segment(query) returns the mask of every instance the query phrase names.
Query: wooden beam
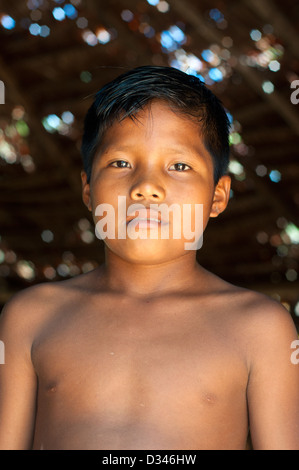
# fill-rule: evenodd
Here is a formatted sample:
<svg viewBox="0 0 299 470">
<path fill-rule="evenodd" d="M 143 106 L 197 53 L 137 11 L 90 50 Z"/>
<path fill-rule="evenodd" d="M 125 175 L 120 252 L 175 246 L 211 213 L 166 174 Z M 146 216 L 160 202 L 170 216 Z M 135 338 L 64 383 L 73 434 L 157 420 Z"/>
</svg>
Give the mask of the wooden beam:
<svg viewBox="0 0 299 470">
<path fill-rule="evenodd" d="M 145 37 L 140 34 L 139 39 L 135 32 L 131 31 L 128 26 L 114 11 L 113 4 L 115 2 L 109 1 L 109 8 L 106 0 L 89 0 L 86 4 L 90 19 L 90 25 L 93 19 L 95 24 L 99 17 L 102 23 L 107 27 L 111 27 L 115 28 L 118 34 L 118 37 L 123 47 L 127 52 L 127 57 L 119 58 L 118 65 L 121 65 L 123 59 L 124 69 L 118 73 L 115 73 L 115 76 L 130 69 L 135 66 L 152 64 L 152 52 L 150 48 L 146 46 L 148 43 Z M 115 8 L 120 4 L 116 1 Z"/>
<path fill-rule="evenodd" d="M 289 143 L 293 136 L 293 132 L 289 127 L 284 125 L 280 126 L 270 126 L 266 124 L 255 127 L 251 126 L 250 128 L 245 126 L 243 127 L 242 134 L 242 138 L 249 144 L 254 146 L 258 144 L 279 144 L 284 145 L 285 143 Z"/>
<path fill-rule="evenodd" d="M 13 174 L 14 175 L 9 175 L 9 179 L 8 179 L 1 175 L 0 177 L 1 191 L 5 190 L 18 191 L 42 189 L 48 188 L 52 188 L 57 185 L 58 187 L 64 180 L 64 176 L 59 168 L 53 168 L 50 174 L 46 174 L 41 172 L 35 172 L 30 174 L 26 174 L 26 176 Z"/>
<path fill-rule="evenodd" d="M 295 134 L 299 136 L 299 116 L 295 106 L 293 106 L 289 100 L 286 100 L 276 89 L 271 95 L 264 92 L 262 87 L 264 80 L 263 76 L 256 70 L 237 60 L 234 69 L 237 70 L 247 83 L 249 87 L 255 91 L 264 101 L 268 102 L 271 106 L 285 121 L 288 124 Z M 196 33 L 203 39 L 212 44 L 217 44 L 222 47 L 222 35 L 218 30 L 207 23 L 200 11 L 188 2 L 181 0 L 169 0 L 169 3 L 174 10 L 180 15 L 182 19 L 192 25 Z M 237 47 L 233 45 L 230 49 L 232 56 L 234 56 L 238 59 L 241 54 Z"/>
<path fill-rule="evenodd" d="M 266 115 L 271 112 L 271 108 L 268 102 L 259 101 L 254 103 L 247 105 L 243 107 L 238 107 L 234 110 L 235 109 L 231 110 L 233 117 L 244 125 L 244 124 L 251 123 L 252 121 L 256 122 L 256 120 L 262 116 Z"/>
<path fill-rule="evenodd" d="M 49 187 L 41 191 L 41 189 L 35 190 L 20 191 L 18 187 L 13 193 L 6 191 L 2 191 L 0 194 L 0 204 L 6 204 L 7 208 L 11 205 L 17 204 L 21 207 L 24 207 L 24 205 L 34 204 L 34 206 L 44 206 L 44 211 L 47 206 L 45 204 L 57 204 L 61 205 L 65 204 L 70 205 L 76 205 L 76 199 L 73 194 L 69 188 L 59 188 Z"/>
<path fill-rule="evenodd" d="M 250 156 L 242 156 L 238 154 L 236 157 L 239 162 L 244 166 L 246 170 L 247 176 L 252 178 L 257 189 L 260 195 L 262 200 L 269 202 L 273 208 L 277 217 L 283 216 L 291 222 L 298 223 L 298 211 L 294 203 L 287 198 L 284 194 L 280 193 L 278 189 L 280 187 L 273 183 L 268 179 L 262 178 L 256 174 L 256 167 L 262 163 L 252 155 Z"/>
<path fill-rule="evenodd" d="M 276 163 L 275 162 L 280 159 L 280 158 L 287 162 L 289 158 L 294 159 L 298 162 L 298 149 L 299 145 L 293 142 L 287 143 L 282 146 L 273 145 L 272 143 L 268 144 L 265 148 L 265 146 L 259 147 L 258 145 L 255 149 L 255 154 L 256 158 L 261 159 L 266 166 L 268 160 L 270 164 Z"/>
<path fill-rule="evenodd" d="M 251 10 L 255 13 L 259 15 L 266 23 L 272 25 L 277 36 L 281 38 L 295 57 L 299 60 L 299 35 L 295 28 L 289 19 L 285 16 L 284 12 L 277 7 L 272 0 L 242 0 L 243 4 L 244 4 Z"/>
<path fill-rule="evenodd" d="M 280 295 L 282 301 L 288 301 L 294 303 L 298 302 L 299 283 L 297 282 L 281 281 L 283 282 L 275 283 L 268 282 L 258 283 L 254 282 L 248 284 L 248 288 L 257 291 L 262 292 L 270 296 Z"/>
<path fill-rule="evenodd" d="M 79 194 L 80 189 L 80 179 L 70 170 L 72 166 L 67 156 L 63 154 L 63 150 L 55 143 L 55 137 L 51 137 L 44 128 L 32 103 L 27 95 L 25 89 L 23 92 L 16 78 L 9 68 L 0 57 L 0 77 L 6 85 L 6 91 L 10 96 L 15 105 L 22 105 L 24 108 L 28 116 L 28 123 L 35 140 L 38 144 L 39 148 L 40 158 L 47 158 L 61 168 L 61 171 L 70 187 L 75 194 Z"/>
</svg>

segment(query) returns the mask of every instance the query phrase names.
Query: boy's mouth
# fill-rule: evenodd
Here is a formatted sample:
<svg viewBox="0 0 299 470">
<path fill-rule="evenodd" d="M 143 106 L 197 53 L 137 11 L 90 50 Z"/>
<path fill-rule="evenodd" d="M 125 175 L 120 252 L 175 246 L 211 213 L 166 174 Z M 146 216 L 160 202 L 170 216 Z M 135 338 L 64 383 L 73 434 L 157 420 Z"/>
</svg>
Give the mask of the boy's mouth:
<svg viewBox="0 0 299 470">
<path fill-rule="evenodd" d="M 136 210 L 132 215 L 128 215 L 127 219 L 126 220 L 127 226 L 133 219 L 137 225 L 137 223 L 140 228 L 143 227 L 147 227 L 145 228 L 152 226 L 163 225 L 166 223 L 161 217 L 161 213 L 151 209 L 145 209 Z"/>
</svg>

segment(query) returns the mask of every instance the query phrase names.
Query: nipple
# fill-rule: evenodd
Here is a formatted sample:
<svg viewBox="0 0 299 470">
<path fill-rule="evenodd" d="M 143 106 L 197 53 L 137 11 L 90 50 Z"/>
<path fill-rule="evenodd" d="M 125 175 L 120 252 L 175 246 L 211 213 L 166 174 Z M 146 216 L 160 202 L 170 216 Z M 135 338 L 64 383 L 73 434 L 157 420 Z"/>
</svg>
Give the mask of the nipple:
<svg viewBox="0 0 299 470">
<path fill-rule="evenodd" d="M 49 384 L 46 389 L 48 393 L 52 393 L 51 394 L 56 392 L 57 390 L 57 383 L 55 382 L 53 382 Z"/>
</svg>

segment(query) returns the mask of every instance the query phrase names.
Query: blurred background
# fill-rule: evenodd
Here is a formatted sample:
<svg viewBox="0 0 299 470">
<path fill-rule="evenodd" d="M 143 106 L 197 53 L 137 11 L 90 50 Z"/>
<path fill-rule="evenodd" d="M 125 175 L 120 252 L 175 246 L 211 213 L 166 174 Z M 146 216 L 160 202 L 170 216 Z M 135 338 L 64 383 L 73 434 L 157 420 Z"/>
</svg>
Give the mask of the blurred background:
<svg viewBox="0 0 299 470">
<path fill-rule="evenodd" d="M 229 170 L 232 178 L 232 190 L 228 209 L 216 220 L 212 220 L 204 236 L 203 248 L 198 251 L 198 260 L 205 267 L 229 282 L 265 293 L 281 302 L 291 313 L 299 330 L 299 103 L 299 94 L 291 86 L 299 77 L 299 4 L 296 0 L 111 0 L 0 0 L 0 79 L 3 83 L 0 114 L 0 308 L 15 293 L 33 284 L 61 280 L 89 271 L 103 262 L 103 243 L 95 238 L 92 220 L 81 199 L 81 166 L 80 147 L 84 117 L 97 90 L 119 74 L 139 65 L 168 65 L 197 76 L 222 100 L 231 121 L 231 158 Z"/>
</svg>

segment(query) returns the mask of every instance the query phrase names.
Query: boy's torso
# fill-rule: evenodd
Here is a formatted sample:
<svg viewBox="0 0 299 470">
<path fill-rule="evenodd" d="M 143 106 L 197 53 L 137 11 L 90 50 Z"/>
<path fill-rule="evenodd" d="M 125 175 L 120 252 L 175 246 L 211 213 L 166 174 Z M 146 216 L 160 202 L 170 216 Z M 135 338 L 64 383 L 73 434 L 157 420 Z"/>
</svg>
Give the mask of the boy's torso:
<svg viewBox="0 0 299 470">
<path fill-rule="evenodd" d="M 38 379 L 37 413 L 34 449 L 167 449 L 245 449 L 248 428 L 246 392 L 248 371 L 242 327 L 242 313 L 237 311 L 240 294 L 224 282 L 222 291 L 218 282 L 214 295 L 187 294 L 141 301 L 105 292 L 93 293 L 82 285 L 81 293 L 77 281 L 65 288 L 61 285 L 50 306 L 44 307 L 43 319 L 38 326 L 32 348 L 32 359 Z"/>
</svg>

